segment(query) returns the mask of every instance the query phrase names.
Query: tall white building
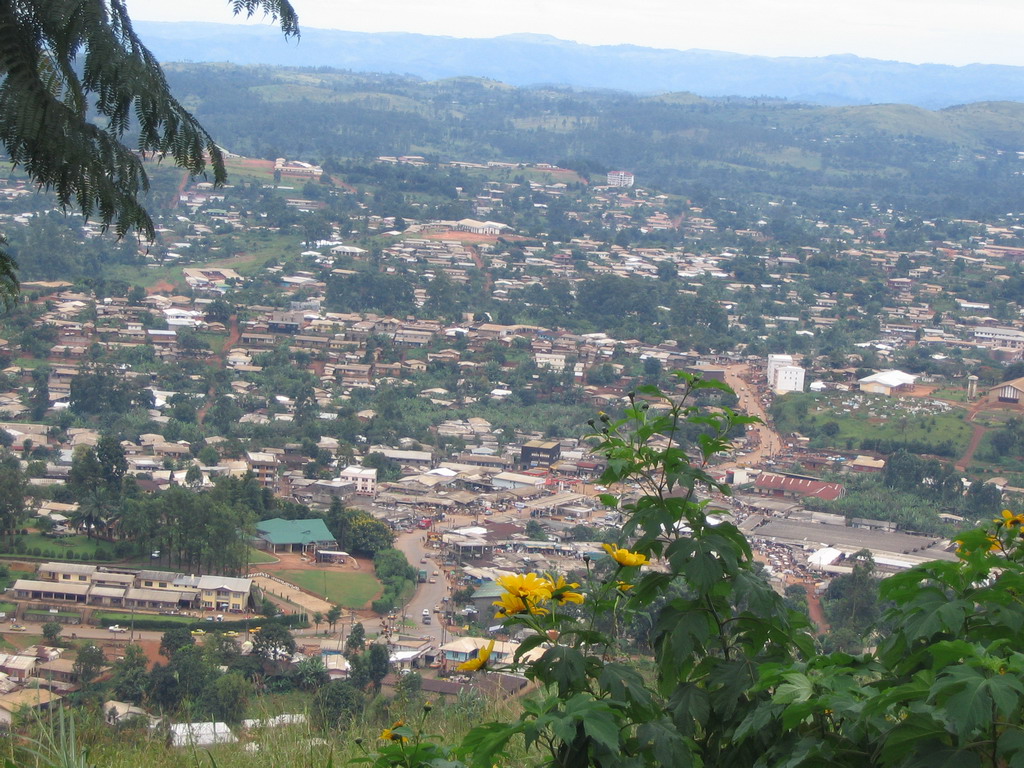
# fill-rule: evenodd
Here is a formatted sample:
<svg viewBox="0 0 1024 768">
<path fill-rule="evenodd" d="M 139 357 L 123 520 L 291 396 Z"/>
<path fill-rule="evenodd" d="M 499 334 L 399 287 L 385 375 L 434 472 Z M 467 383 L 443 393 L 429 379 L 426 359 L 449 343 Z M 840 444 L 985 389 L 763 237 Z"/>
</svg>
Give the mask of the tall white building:
<svg viewBox="0 0 1024 768">
<path fill-rule="evenodd" d="M 804 388 L 805 370 L 801 366 L 782 366 L 776 369 L 775 374 L 775 380 L 772 386 L 777 393 L 792 392 L 802 392 Z"/>
<path fill-rule="evenodd" d="M 768 359 L 766 373 L 766 378 L 769 385 L 774 386 L 775 371 L 779 368 L 785 366 L 791 366 L 795 365 L 795 361 L 792 355 L 784 354 L 769 354 Z"/>
<path fill-rule="evenodd" d="M 768 356 L 768 361 L 766 373 L 767 382 L 772 389 L 778 393 L 797 391 L 803 391 L 805 379 L 805 369 L 796 365 L 792 355 L 784 354 L 774 354 Z"/>
<path fill-rule="evenodd" d="M 607 173 L 607 185 L 613 187 L 633 187 L 635 181 L 633 173 L 621 169 L 616 171 L 611 171 Z"/>
</svg>

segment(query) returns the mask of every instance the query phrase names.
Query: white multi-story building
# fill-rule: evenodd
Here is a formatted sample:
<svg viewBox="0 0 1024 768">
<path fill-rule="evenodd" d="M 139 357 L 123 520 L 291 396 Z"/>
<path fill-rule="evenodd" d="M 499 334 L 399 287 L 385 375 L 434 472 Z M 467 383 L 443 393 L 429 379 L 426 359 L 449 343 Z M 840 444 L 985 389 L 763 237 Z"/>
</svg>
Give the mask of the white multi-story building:
<svg viewBox="0 0 1024 768">
<path fill-rule="evenodd" d="M 635 182 L 634 174 L 630 172 L 621 170 L 607 172 L 607 185 L 613 187 L 633 187 Z"/>
<path fill-rule="evenodd" d="M 1024 332 L 1015 329 L 1002 327 L 974 327 L 973 332 L 975 341 L 985 346 L 996 346 L 1017 349 L 1024 347 Z"/>
<path fill-rule="evenodd" d="M 802 392 L 804 388 L 805 370 L 800 366 L 781 366 L 775 370 L 775 380 L 773 384 L 773 388 L 777 393 L 792 392 Z"/>
<path fill-rule="evenodd" d="M 375 497 L 377 488 L 377 468 L 364 467 L 357 465 L 348 465 L 339 475 L 339 479 L 343 482 L 351 483 L 355 485 L 355 490 L 357 495 L 361 495 Z"/>
<path fill-rule="evenodd" d="M 778 393 L 797 391 L 804 391 L 805 369 L 796 365 L 792 355 L 784 354 L 774 354 L 768 356 L 768 363 L 766 371 L 766 378 L 769 386 Z"/>
<path fill-rule="evenodd" d="M 766 379 L 769 385 L 773 386 L 774 379 L 776 370 L 781 367 L 795 365 L 795 361 L 792 355 L 784 354 L 769 354 L 768 359 L 766 373 Z"/>
</svg>

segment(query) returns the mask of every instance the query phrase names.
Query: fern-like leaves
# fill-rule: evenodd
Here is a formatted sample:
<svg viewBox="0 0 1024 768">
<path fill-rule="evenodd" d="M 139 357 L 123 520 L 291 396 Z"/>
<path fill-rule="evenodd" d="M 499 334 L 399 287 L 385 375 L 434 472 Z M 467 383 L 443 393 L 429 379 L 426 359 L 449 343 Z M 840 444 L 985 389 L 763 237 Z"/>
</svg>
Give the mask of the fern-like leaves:
<svg viewBox="0 0 1024 768">
<path fill-rule="evenodd" d="M 134 228 L 150 240 L 155 233 L 151 218 L 137 198 L 149 187 L 141 157 L 147 154 L 169 158 L 192 175 L 204 174 L 209 168 L 217 185 L 227 180 L 222 155 L 205 128 L 173 97 L 159 64 L 135 34 L 123 0 L 0 0 L 0 141 L 13 163 L 20 165 L 41 188 L 54 191 L 64 209 L 76 209 L 122 236 Z M 286 36 L 298 36 L 298 19 L 288 0 L 230 0 L 234 13 L 252 16 L 259 11 L 279 23 Z M 5 300 L 17 293 L 16 267 L 0 246 L 0 296 Z M 131 148 L 122 140 L 135 119 L 139 142 Z"/>
</svg>

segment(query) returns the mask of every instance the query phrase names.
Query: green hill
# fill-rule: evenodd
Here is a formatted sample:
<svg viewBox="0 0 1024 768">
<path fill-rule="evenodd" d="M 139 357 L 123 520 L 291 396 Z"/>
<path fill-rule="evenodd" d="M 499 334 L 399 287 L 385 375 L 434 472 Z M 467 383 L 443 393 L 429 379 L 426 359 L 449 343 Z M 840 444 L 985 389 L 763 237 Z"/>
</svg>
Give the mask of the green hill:
<svg viewBox="0 0 1024 768">
<path fill-rule="evenodd" d="M 442 161 L 545 161 L 599 175 L 611 167 L 632 169 L 641 184 L 693 197 L 709 189 L 720 195 L 759 194 L 787 197 L 822 213 L 839 205 L 882 204 L 932 215 L 973 216 L 1017 208 L 1022 161 L 1015 155 L 1024 126 L 1024 104 L 985 102 L 936 111 L 896 104 L 855 107 L 817 107 L 771 99 L 704 99 L 683 92 L 646 98 L 617 92 L 547 88 L 521 89 L 480 78 L 452 78 L 431 82 L 390 75 L 365 75 L 335 70 L 176 64 L 167 69 L 174 90 L 229 150 L 253 157 L 287 157 L 322 162 L 338 159 L 415 154 Z"/>
</svg>

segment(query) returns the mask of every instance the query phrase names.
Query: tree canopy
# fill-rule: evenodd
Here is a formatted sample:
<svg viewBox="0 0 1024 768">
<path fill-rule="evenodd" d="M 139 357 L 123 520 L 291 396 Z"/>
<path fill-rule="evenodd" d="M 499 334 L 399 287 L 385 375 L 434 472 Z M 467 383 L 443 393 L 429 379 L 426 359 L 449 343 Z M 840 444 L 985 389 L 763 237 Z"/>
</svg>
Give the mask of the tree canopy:
<svg viewBox="0 0 1024 768">
<path fill-rule="evenodd" d="M 123 235 L 134 228 L 150 239 L 154 234 L 153 222 L 138 198 L 150 185 L 142 162 L 145 154 L 171 158 L 175 164 L 196 176 L 211 168 L 215 184 L 227 180 L 221 151 L 206 130 L 173 96 L 159 64 L 135 33 L 124 0 L 16 0 L 0 5 L 0 141 L 14 164 L 20 166 L 42 188 L 54 191 L 64 210 L 74 209 Z M 232 12 L 252 16 L 259 10 L 279 23 L 286 36 L 298 36 L 298 18 L 288 0 L 232 0 Z M 9 302 L 19 289 L 13 259 L 5 252 L 0 253 L 0 293 Z"/>
</svg>

